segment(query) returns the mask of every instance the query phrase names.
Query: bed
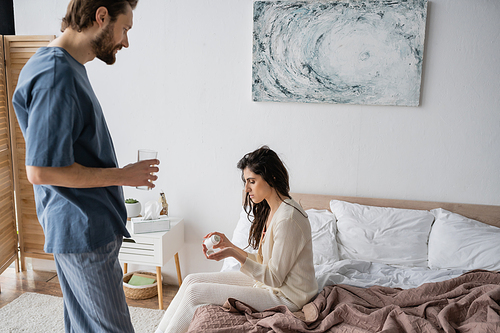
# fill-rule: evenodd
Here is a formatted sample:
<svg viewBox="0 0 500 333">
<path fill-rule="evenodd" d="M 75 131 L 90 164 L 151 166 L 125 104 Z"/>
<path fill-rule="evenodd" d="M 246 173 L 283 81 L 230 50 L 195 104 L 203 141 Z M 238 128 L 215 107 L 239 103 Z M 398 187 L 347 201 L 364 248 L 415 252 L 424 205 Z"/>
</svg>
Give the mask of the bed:
<svg viewBox="0 0 500 333">
<path fill-rule="evenodd" d="M 315 275 L 319 285 L 318 295 L 299 312 L 292 313 L 284 306 L 258 312 L 248 305 L 230 297 L 224 306 L 207 305 L 198 309 L 189 328 L 190 332 L 455 332 L 500 332 L 500 206 L 382 199 L 291 193 L 292 197 L 301 204 L 308 214 L 312 229 Z M 232 242 L 241 247 L 246 247 L 250 223 L 243 210 L 232 236 Z M 224 261 L 222 271 L 239 270 L 239 263 L 230 258 Z"/>
</svg>

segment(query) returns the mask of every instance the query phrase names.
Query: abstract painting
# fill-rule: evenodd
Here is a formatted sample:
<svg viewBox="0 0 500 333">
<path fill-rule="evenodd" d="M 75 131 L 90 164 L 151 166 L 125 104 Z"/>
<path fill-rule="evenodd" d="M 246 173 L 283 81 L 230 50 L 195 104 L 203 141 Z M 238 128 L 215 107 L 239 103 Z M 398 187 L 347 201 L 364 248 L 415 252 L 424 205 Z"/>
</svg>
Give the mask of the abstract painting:
<svg viewBox="0 0 500 333">
<path fill-rule="evenodd" d="M 335 103 L 352 104 L 419 106 L 427 6 L 427 0 L 369 1 L 340 0 L 336 1 L 254 1 L 254 13 L 252 87 L 252 96 L 254 101 Z"/>
</svg>

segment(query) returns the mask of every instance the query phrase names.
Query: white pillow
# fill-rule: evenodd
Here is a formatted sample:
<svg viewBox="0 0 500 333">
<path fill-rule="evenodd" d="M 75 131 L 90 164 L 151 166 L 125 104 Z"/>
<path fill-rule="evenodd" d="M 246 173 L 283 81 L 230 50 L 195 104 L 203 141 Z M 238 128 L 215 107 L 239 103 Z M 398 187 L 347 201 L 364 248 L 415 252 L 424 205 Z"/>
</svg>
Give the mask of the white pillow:
<svg viewBox="0 0 500 333">
<path fill-rule="evenodd" d="M 336 240 L 336 220 L 334 215 L 328 210 L 320 210 L 310 209 L 306 211 L 307 212 L 311 227 L 312 242 L 313 248 L 313 259 L 314 265 L 319 265 L 339 261 L 339 257 L 338 248 Z"/>
<path fill-rule="evenodd" d="M 340 259 L 351 259 L 375 262 L 393 265 L 427 267 L 427 243 L 430 230 L 434 217 L 429 211 L 368 206 L 335 200 L 330 201 L 330 207 L 337 220 L 337 240 L 339 248 Z"/>
<path fill-rule="evenodd" d="M 436 219 L 432 227 L 429 238 L 429 267 L 435 269 L 464 269 L 468 270 L 479 269 L 491 270 L 496 271 L 500 270 L 500 228 L 488 225 L 475 220 L 470 219 L 455 213 L 439 208 L 430 211 L 435 215 Z"/>
<path fill-rule="evenodd" d="M 248 238 L 250 230 L 252 223 L 248 219 L 247 214 L 243 208 L 242 208 L 238 222 L 234 231 L 231 239 L 230 239 L 233 244 L 250 253 L 254 253 L 258 251 L 248 246 Z M 220 271 L 237 271 L 240 269 L 241 265 L 236 259 L 232 257 L 228 257 L 223 260 L 223 265 Z"/>
</svg>

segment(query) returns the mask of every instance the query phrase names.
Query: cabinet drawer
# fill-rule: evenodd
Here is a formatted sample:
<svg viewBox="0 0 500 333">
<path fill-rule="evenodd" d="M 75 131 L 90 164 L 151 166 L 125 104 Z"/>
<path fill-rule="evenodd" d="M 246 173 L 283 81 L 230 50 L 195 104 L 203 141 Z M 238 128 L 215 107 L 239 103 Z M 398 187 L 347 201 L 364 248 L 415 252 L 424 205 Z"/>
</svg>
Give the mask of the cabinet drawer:
<svg viewBox="0 0 500 333">
<path fill-rule="evenodd" d="M 160 261 L 161 255 L 160 256 L 161 248 L 161 240 L 152 238 L 133 237 L 131 238 L 124 238 L 121 249 L 120 248 L 119 258 L 121 261 L 129 263 L 161 265 Z"/>
</svg>

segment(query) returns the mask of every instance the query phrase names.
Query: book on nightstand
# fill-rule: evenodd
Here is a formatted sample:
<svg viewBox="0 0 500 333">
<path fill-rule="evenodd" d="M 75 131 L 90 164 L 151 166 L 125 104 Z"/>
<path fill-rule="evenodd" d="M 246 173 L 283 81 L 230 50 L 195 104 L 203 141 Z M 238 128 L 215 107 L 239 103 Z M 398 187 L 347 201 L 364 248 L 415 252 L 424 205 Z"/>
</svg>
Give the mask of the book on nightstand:
<svg viewBox="0 0 500 333">
<path fill-rule="evenodd" d="M 128 282 L 129 285 L 137 286 L 150 285 L 155 283 L 156 281 L 156 279 L 148 275 L 136 273 L 134 273 Z"/>
</svg>

